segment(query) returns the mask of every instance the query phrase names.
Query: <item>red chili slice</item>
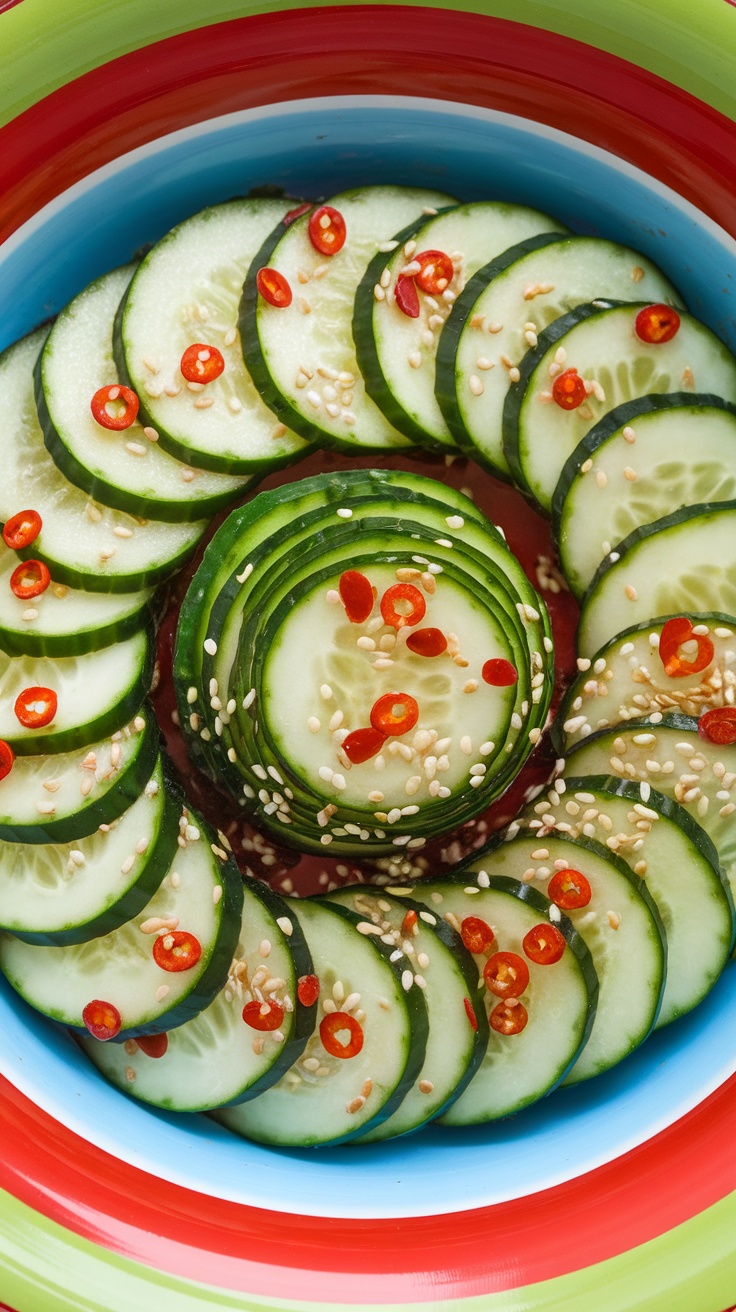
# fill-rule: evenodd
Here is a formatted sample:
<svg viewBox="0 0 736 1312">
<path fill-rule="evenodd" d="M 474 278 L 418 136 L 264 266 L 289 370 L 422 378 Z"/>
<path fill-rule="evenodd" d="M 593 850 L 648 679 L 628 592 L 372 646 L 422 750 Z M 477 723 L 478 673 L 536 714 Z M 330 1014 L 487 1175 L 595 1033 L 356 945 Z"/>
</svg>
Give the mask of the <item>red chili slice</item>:
<svg viewBox="0 0 736 1312">
<path fill-rule="evenodd" d="M 374 606 L 374 594 L 372 585 L 366 576 L 357 570 L 346 570 L 341 576 L 338 587 L 339 593 L 346 611 L 347 618 L 353 623 L 360 624 L 369 618 Z"/>
<path fill-rule="evenodd" d="M 516 953 L 501 951 L 496 953 L 487 960 L 483 971 L 484 979 L 489 990 L 500 998 L 519 997 L 525 992 L 529 982 L 529 969 L 524 960 Z"/>
<path fill-rule="evenodd" d="M 109 430 L 120 431 L 127 429 L 135 422 L 139 407 L 138 397 L 131 389 L 121 384 L 113 384 L 98 389 L 91 398 L 90 407 L 95 421 L 101 426 Z"/>
<path fill-rule="evenodd" d="M 358 1055 L 363 1047 L 364 1039 L 363 1031 L 358 1021 L 348 1013 L 338 1011 L 324 1016 L 319 1026 L 320 1038 L 324 1048 L 332 1056 L 344 1059 L 352 1058 Z M 350 1037 L 347 1042 L 343 1042 L 338 1036 L 345 1031 L 349 1032 Z"/>
<path fill-rule="evenodd" d="M 17 513 L 7 520 L 3 529 L 3 540 L 10 549 L 18 551 L 26 548 L 34 542 L 41 532 L 42 526 L 41 516 L 34 510 L 25 510 Z"/>
<path fill-rule="evenodd" d="M 14 708 L 17 719 L 24 727 L 33 729 L 45 727 L 53 721 L 57 712 L 58 700 L 56 692 L 46 687 L 33 686 L 22 691 L 16 699 Z"/>
<path fill-rule="evenodd" d="M 736 707 L 728 706 L 710 709 L 700 716 L 698 724 L 698 733 L 704 740 L 719 745 L 730 745 L 736 743 Z"/>
<path fill-rule="evenodd" d="M 7 742 L 0 740 L 0 781 L 7 777 L 12 769 L 15 758 L 13 750 Z"/>
<path fill-rule="evenodd" d="M 320 986 L 318 977 L 313 974 L 300 976 L 297 986 L 297 996 L 300 1003 L 304 1006 L 312 1006 L 318 999 L 320 992 Z"/>
<path fill-rule="evenodd" d="M 292 303 L 292 292 L 288 281 L 278 270 L 268 267 L 263 267 L 258 272 L 256 278 L 257 290 L 266 302 L 276 308 L 286 308 Z"/>
<path fill-rule="evenodd" d="M 242 1018 L 249 1027 L 262 1032 L 271 1032 L 279 1029 L 284 1019 L 284 1009 L 274 999 L 262 1002 L 255 1000 L 249 1002 L 243 1007 Z"/>
<path fill-rule="evenodd" d="M 413 318 L 418 318 L 420 313 L 420 306 L 418 294 L 414 279 L 405 275 L 400 275 L 397 280 L 394 292 L 395 300 L 398 307 L 406 316 Z"/>
<path fill-rule="evenodd" d="M 285 214 L 282 220 L 282 223 L 286 228 L 303 215 L 310 211 L 313 207 L 312 202 L 304 202 Z"/>
<path fill-rule="evenodd" d="M 492 686 L 510 686 L 518 682 L 518 670 L 508 661 L 501 658 L 494 658 L 485 662 L 482 668 L 481 675 L 483 681 Z"/>
<path fill-rule="evenodd" d="M 51 580 L 50 573 L 47 567 L 43 562 L 36 560 L 30 560 L 18 565 L 11 575 L 10 582 L 11 589 L 15 596 L 22 600 L 32 599 L 41 595 L 49 587 Z"/>
<path fill-rule="evenodd" d="M 120 1012 L 113 1004 L 100 1000 L 93 1000 L 84 1007 L 82 1014 L 83 1023 L 91 1035 L 102 1042 L 115 1038 L 122 1028 L 122 1022 Z"/>
<path fill-rule="evenodd" d="M 433 295 L 444 291 L 452 280 L 454 273 L 454 268 L 450 256 L 439 250 L 427 250 L 412 256 L 412 263 L 419 263 L 421 267 L 419 271 L 415 276 L 417 285 L 426 293 Z"/>
<path fill-rule="evenodd" d="M 528 1023 L 528 1013 L 523 1004 L 517 1002 L 514 1006 L 506 1002 L 500 1002 L 491 1012 L 489 1016 L 489 1022 L 492 1029 L 499 1034 L 510 1036 L 521 1033 Z"/>
<path fill-rule="evenodd" d="M 379 753 L 386 740 L 386 735 L 380 730 L 370 727 L 365 727 L 352 732 L 342 741 L 341 748 L 352 764 L 361 764 L 374 757 Z"/>
<path fill-rule="evenodd" d="M 463 999 L 465 1012 L 472 1029 L 477 1032 L 478 1026 L 478 1021 L 470 999 L 466 997 Z"/>
<path fill-rule="evenodd" d="M 586 400 L 587 392 L 583 378 L 579 375 L 576 369 L 568 369 L 555 378 L 552 387 L 553 400 L 563 409 L 569 411 L 576 409 Z"/>
<path fill-rule="evenodd" d="M 401 736 L 411 731 L 415 726 L 419 717 L 419 709 L 416 700 L 406 693 L 394 693 L 389 692 L 378 698 L 371 710 L 370 716 L 372 727 L 387 736 Z"/>
<path fill-rule="evenodd" d="M 168 931 L 157 937 L 153 945 L 153 956 L 156 963 L 162 969 L 172 973 L 178 973 L 191 969 L 196 966 L 202 956 L 202 947 L 197 938 L 188 931 Z"/>
<path fill-rule="evenodd" d="M 556 872 L 549 881 L 547 888 L 547 894 L 551 901 L 563 910 L 572 910 L 582 908 L 590 903 L 592 895 L 590 883 L 584 874 L 572 868 L 565 868 Z"/>
<path fill-rule="evenodd" d="M 138 1046 L 144 1054 L 153 1059 L 159 1059 L 164 1056 L 167 1051 L 169 1043 L 168 1033 L 166 1033 L 152 1035 L 141 1036 L 136 1039 Z"/>
<path fill-rule="evenodd" d="M 180 371 L 186 380 L 206 384 L 212 381 L 221 375 L 225 368 L 225 360 L 218 348 L 207 344 L 199 343 L 194 343 L 185 350 L 180 360 Z"/>
<path fill-rule="evenodd" d="M 332 207 L 325 205 L 315 210 L 311 215 L 308 226 L 309 237 L 312 244 L 317 251 L 324 255 L 329 256 L 336 254 L 344 245 L 346 238 L 346 226 L 345 221 L 341 213 Z"/>
<path fill-rule="evenodd" d="M 480 917 L 471 916 L 463 919 L 461 923 L 461 937 L 466 948 L 472 953 L 478 955 L 484 952 L 493 942 L 495 937 L 493 929 Z"/>
<path fill-rule="evenodd" d="M 681 323 L 680 316 L 674 308 L 664 304 L 655 304 L 643 308 L 637 315 L 635 322 L 635 332 L 637 337 L 644 342 L 650 344 L 660 344 L 672 340 L 678 331 Z"/>
<path fill-rule="evenodd" d="M 386 624 L 397 629 L 406 626 L 413 627 L 422 621 L 426 611 L 426 601 L 421 591 L 412 584 L 398 583 L 388 588 L 381 599 L 380 606 L 382 616 Z"/>
<path fill-rule="evenodd" d="M 407 648 L 415 654 L 429 658 L 437 657 L 445 652 L 448 644 L 445 636 L 439 629 L 430 627 L 417 630 L 407 638 Z"/>
<path fill-rule="evenodd" d="M 668 677 L 675 678 L 682 677 L 703 671 L 712 662 L 714 655 L 714 644 L 707 635 L 694 633 L 691 621 L 685 617 L 674 617 L 665 623 L 660 636 L 659 645 L 659 654 Z M 691 658 L 680 656 L 680 649 L 683 644 L 692 641 L 697 642 L 697 650 Z"/>
<path fill-rule="evenodd" d="M 402 937 L 408 938 L 414 935 L 418 924 L 418 916 L 416 911 L 412 908 L 407 910 L 403 919 L 401 929 Z"/>
<path fill-rule="evenodd" d="M 530 930 L 524 938 L 522 943 L 523 949 L 528 958 L 535 963 L 541 965 L 555 964 L 563 956 L 566 944 L 564 937 L 556 927 L 547 923 L 541 923 Z"/>
</svg>

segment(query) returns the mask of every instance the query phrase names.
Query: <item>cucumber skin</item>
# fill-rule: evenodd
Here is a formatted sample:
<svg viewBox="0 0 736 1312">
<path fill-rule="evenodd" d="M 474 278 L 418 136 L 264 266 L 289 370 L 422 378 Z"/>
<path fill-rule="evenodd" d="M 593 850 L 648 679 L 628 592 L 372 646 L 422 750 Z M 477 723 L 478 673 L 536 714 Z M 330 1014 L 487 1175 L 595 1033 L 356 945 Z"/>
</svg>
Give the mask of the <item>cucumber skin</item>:
<svg viewBox="0 0 736 1312">
<path fill-rule="evenodd" d="M 551 506 L 552 534 L 558 554 L 561 558 L 561 541 L 564 530 L 564 503 L 585 459 L 592 456 L 618 429 L 632 422 L 642 415 L 674 408 L 714 408 L 736 416 L 736 406 L 713 394 L 685 392 L 652 394 L 621 404 L 605 414 L 602 418 L 583 438 L 564 465 L 554 492 Z M 578 601 L 584 596 L 586 589 L 575 588 L 575 580 L 567 579 L 568 583 Z"/>
<path fill-rule="evenodd" d="M 548 517 L 549 513 L 537 500 L 525 477 L 520 458 L 519 421 L 521 409 L 530 377 L 550 347 L 559 340 L 574 326 L 599 313 L 615 308 L 628 303 L 607 298 L 602 298 L 579 306 L 554 320 L 539 336 L 537 347 L 528 349 L 519 364 L 520 380 L 511 384 L 507 393 L 503 411 L 503 449 L 511 471 L 511 477 L 518 490 L 529 499 L 538 511 Z"/>
<path fill-rule="evenodd" d="M 42 351 L 36 364 L 34 374 L 36 406 L 46 448 L 54 462 L 68 480 L 92 498 L 111 508 L 142 517 L 175 523 L 191 522 L 208 518 L 246 492 L 255 483 L 256 479 L 239 489 L 197 500 L 192 499 L 174 503 L 160 499 L 127 492 L 90 471 L 82 465 L 64 443 L 54 426 L 47 405 L 42 382 Z M 72 581 L 72 586 L 85 586 L 92 590 L 90 582 L 79 585 Z M 116 590 L 131 590 L 130 582 Z"/>
<path fill-rule="evenodd" d="M 428 1022 L 426 1005 L 420 989 L 416 985 L 407 991 L 401 990 L 401 995 L 408 1015 L 410 1026 L 409 1048 L 405 1067 L 394 1091 L 384 1105 L 375 1116 L 354 1130 L 319 1144 L 304 1145 L 313 1148 L 328 1147 L 355 1142 L 365 1133 L 383 1123 L 399 1106 L 408 1090 L 417 1078 L 423 1066 L 428 1032 Z M 400 982 L 401 972 L 398 965 L 389 959 L 393 950 L 373 936 L 366 936 L 373 948 L 389 966 L 396 979 Z M 355 927 L 363 918 L 340 904 L 329 902 L 329 909 Z M 310 900 L 321 902 L 320 896 Z"/>
<path fill-rule="evenodd" d="M 164 764 L 165 801 L 160 830 L 150 856 L 136 882 L 130 886 L 119 900 L 111 904 L 91 920 L 56 931 L 27 931 L 10 926 L 0 928 L 22 941 L 42 946 L 73 946 L 110 933 L 137 915 L 147 905 L 169 869 L 177 844 L 180 808 L 171 788 L 167 768 Z"/>
<path fill-rule="evenodd" d="M 559 1074 L 553 1086 L 546 1090 L 544 1096 L 554 1091 L 567 1078 L 585 1047 L 596 1016 L 599 988 L 598 977 L 591 954 L 584 940 L 567 916 L 563 913 L 559 922 L 555 922 L 555 927 L 561 932 L 580 967 L 588 999 L 584 1026 L 579 1045 L 565 1069 Z M 548 922 L 550 901 L 540 890 L 504 875 L 489 876 L 488 888 L 511 894 L 530 906 Z M 475 873 L 477 863 L 491 845 L 486 844 L 445 876 L 437 880 L 428 880 L 425 885 L 428 890 L 447 884 L 465 886 L 468 882 L 468 873 Z M 539 1099 L 535 1098 L 518 1109 L 534 1104 Z M 476 1124 L 486 1124 L 490 1122 L 468 1122 L 468 1126 Z M 430 902 L 425 902 L 425 906 L 430 907 Z"/>
<path fill-rule="evenodd" d="M 130 685 L 122 698 L 103 715 L 94 721 L 45 734 L 41 732 L 38 737 L 5 738 L 17 756 L 30 756 L 45 753 L 49 755 L 65 752 L 70 752 L 115 733 L 130 721 L 150 690 L 155 656 L 155 644 L 153 628 L 148 631 L 145 658 L 134 682 Z"/>
<path fill-rule="evenodd" d="M 277 1058 L 260 1079 L 246 1090 L 220 1106 L 226 1107 L 234 1106 L 250 1100 L 274 1085 L 299 1058 L 315 1028 L 318 1010 L 318 1001 L 306 1007 L 301 1001 L 295 988 L 294 1005 L 294 1024 L 292 1034 L 283 1046 Z M 300 977 L 314 972 L 314 963 L 298 920 L 294 917 L 292 921 L 292 933 L 287 939 L 294 961 L 294 969 L 297 983 Z M 242 877 L 242 882 L 262 903 L 266 909 L 276 918 L 287 914 L 288 908 L 283 899 L 265 883 L 248 877 Z"/>
<path fill-rule="evenodd" d="M 685 506 L 649 524 L 643 525 L 633 530 L 616 548 L 620 560 L 612 561 L 608 558 L 602 561 L 582 600 L 576 636 L 576 650 L 585 650 L 585 643 L 584 639 L 587 608 L 599 585 L 609 571 L 626 559 L 627 552 L 641 542 L 670 528 L 685 523 L 690 519 L 732 513 L 736 521 L 736 498 L 735 500 Z M 658 622 L 661 617 L 652 617 L 649 623 Z"/>
<path fill-rule="evenodd" d="M 65 843 L 90 835 L 100 824 L 113 822 L 136 800 L 150 778 L 158 755 L 160 734 L 155 715 L 149 708 L 142 742 L 136 755 L 113 786 L 91 804 L 84 805 L 74 814 L 56 819 L 39 819 L 39 823 L 31 825 L 16 825 L 0 822 L 0 840 L 23 843 L 44 844 L 51 842 Z"/>
<path fill-rule="evenodd" d="M 566 915 L 562 913 L 560 921 L 555 923 L 580 965 L 589 996 L 588 1012 L 585 1034 L 580 1051 L 587 1040 L 596 1013 L 599 983 L 592 957 L 584 939 Z M 550 901 L 540 890 L 504 875 L 489 876 L 489 888 L 509 892 L 532 907 L 548 920 Z M 502 844 L 503 839 L 490 841 L 457 866 L 447 875 L 436 881 L 428 881 L 427 886 L 444 883 L 464 885 L 468 883 L 467 874 L 476 872 L 478 863 L 485 853 Z"/>
<path fill-rule="evenodd" d="M 386 254 L 379 251 L 371 261 L 356 291 L 352 328 L 358 365 L 365 383 L 366 391 L 392 426 L 410 440 L 414 446 L 441 453 L 451 451 L 453 444 L 435 438 L 411 417 L 397 400 L 387 384 L 377 351 L 373 329 L 374 298 L 373 290 L 386 264 Z M 427 222 L 426 216 L 422 216 L 394 236 L 400 245 L 412 238 Z"/>
<path fill-rule="evenodd" d="M 243 897 L 242 878 L 233 858 L 223 862 L 218 859 L 223 892 L 220 902 L 221 912 L 220 924 L 208 962 L 191 990 L 174 1006 L 160 1015 L 155 1021 L 121 1030 L 113 1041 L 123 1043 L 128 1039 L 167 1032 L 184 1024 L 209 1006 L 226 981 L 240 932 Z M 89 1032 L 84 1026 L 76 1026 L 64 1020 L 65 1028 L 73 1035 L 87 1036 Z M 206 842 L 212 840 L 213 834 L 197 815 L 197 825 L 202 824 L 202 835 Z"/>
<path fill-rule="evenodd" d="M 465 947 L 459 934 L 440 916 L 436 914 L 436 924 L 428 927 L 452 953 L 463 974 L 467 989 L 467 996 L 475 1014 L 477 1025 L 475 1032 L 472 1056 L 462 1077 L 443 1104 L 432 1113 L 431 1120 L 438 1119 L 460 1097 L 483 1061 L 490 1031 L 488 1019 L 478 988 L 478 976 L 472 956 Z M 384 896 L 385 890 L 377 886 L 367 884 L 356 886 L 355 893 L 378 897 Z M 402 906 L 415 911 L 419 915 L 427 910 L 425 904 L 404 896 L 400 899 Z M 416 1132 L 428 1123 L 424 1120 L 402 1132 L 401 1138 Z M 333 902 L 333 894 L 321 894 L 325 901 Z M 334 905 L 346 905 L 335 900 Z"/>
<path fill-rule="evenodd" d="M 265 241 L 251 264 L 244 285 L 239 308 L 238 323 L 244 361 L 255 385 L 265 403 L 280 420 L 314 447 L 319 440 L 319 446 L 349 455 L 376 455 L 407 454 L 413 449 L 408 443 L 391 447 L 352 442 L 348 438 L 342 439 L 326 430 L 316 428 L 287 398 L 274 384 L 262 353 L 257 321 L 257 312 L 260 299 L 256 280 L 259 269 L 268 266 L 273 253 L 289 225 L 282 221 Z"/>
<path fill-rule="evenodd" d="M 597 651 L 591 659 L 591 665 L 609 649 L 613 643 L 618 643 L 620 639 L 651 630 L 665 624 L 670 619 L 684 616 L 696 622 L 713 622 L 736 628 L 736 618 L 725 613 L 715 612 L 689 612 L 682 611 L 676 615 L 667 615 L 632 626 L 622 631 Z M 578 744 L 574 744 L 572 748 L 568 745 L 563 725 L 569 717 L 574 699 L 578 692 L 579 680 L 591 677 L 589 669 L 575 677 L 567 689 L 557 711 L 555 718 L 549 730 L 551 743 L 558 758 L 566 757 Z M 616 722 L 626 727 L 639 721 L 628 720 Z M 688 726 L 692 728 L 689 717 L 680 717 L 688 720 Z M 588 741 L 595 735 L 590 735 L 582 741 Z M 613 724 L 599 732 L 607 732 Z M 666 722 L 669 722 L 670 711 Z"/>
<path fill-rule="evenodd" d="M 119 621 L 114 621 L 107 625 L 81 633 L 63 633 L 56 635 L 46 635 L 35 633 L 30 630 L 8 630 L 0 626 L 0 650 L 11 656 L 24 656 L 56 658 L 83 655 L 107 647 L 131 637 L 141 629 L 151 627 L 153 620 L 152 598 L 148 597 L 140 608 Z"/>
<path fill-rule="evenodd" d="M 736 909 L 730 884 L 720 863 L 715 845 L 709 836 L 686 809 L 675 800 L 651 787 L 648 804 L 681 829 L 711 867 L 724 891 L 731 910 L 732 934 L 729 950 L 730 955 L 736 943 Z M 603 791 L 619 797 L 630 799 L 632 803 L 641 801 L 640 784 L 611 775 L 595 775 L 591 776 L 565 776 L 570 791 Z M 630 721 L 627 726 L 635 727 L 635 722 Z"/>
<path fill-rule="evenodd" d="M 256 474 L 263 476 L 299 462 L 317 449 L 316 444 L 300 448 L 292 453 L 269 459 L 253 460 L 219 457 L 198 449 L 192 449 L 169 433 L 149 412 L 143 399 L 139 395 L 139 418 L 142 423 L 153 426 L 159 434 L 158 445 L 183 464 L 210 472 L 237 476 L 241 475 Z M 122 330 L 123 317 L 132 286 L 132 279 L 116 312 L 113 328 L 113 356 L 122 382 L 133 389 L 133 383 L 127 367 Z M 184 521 L 185 515 L 176 517 Z"/>
<path fill-rule="evenodd" d="M 533 251 L 566 239 L 570 235 L 561 232 L 538 234 L 510 248 L 474 274 L 458 297 L 440 335 L 436 364 L 436 380 L 435 393 L 438 404 L 454 440 L 461 450 L 503 483 L 513 483 L 511 475 L 494 464 L 475 443 L 465 427 L 457 400 L 456 381 L 456 360 L 460 337 L 465 326 L 467 315 L 481 292 L 495 276 L 503 272 L 520 258 Z"/>
</svg>

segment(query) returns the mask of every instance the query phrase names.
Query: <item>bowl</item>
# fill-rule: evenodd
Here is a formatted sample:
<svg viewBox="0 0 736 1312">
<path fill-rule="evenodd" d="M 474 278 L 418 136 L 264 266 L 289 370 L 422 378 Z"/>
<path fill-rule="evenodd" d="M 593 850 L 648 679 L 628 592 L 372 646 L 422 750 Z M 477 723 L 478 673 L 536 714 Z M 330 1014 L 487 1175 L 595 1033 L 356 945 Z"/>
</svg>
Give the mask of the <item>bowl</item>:
<svg viewBox="0 0 736 1312">
<path fill-rule="evenodd" d="M 560 2 L 538 27 L 536 9 L 482 5 L 483 12 L 391 6 L 327 7 L 259 13 L 228 3 L 203 27 L 192 5 L 160 4 L 154 21 L 135 0 L 122 0 L 101 16 L 92 0 L 77 0 L 69 32 L 52 30 L 50 7 L 28 0 L 0 18 L 26 66 L 25 109 L 6 97 L 10 120 L 0 134 L 6 236 L 0 255 L 4 302 L 0 348 L 60 309 L 75 292 L 198 208 L 270 182 L 311 198 L 365 182 L 409 181 L 446 190 L 464 199 L 507 198 L 548 210 L 579 232 L 604 235 L 643 250 L 678 284 L 691 308 L 736 351 L 733 112 L 708 62 L 736 45 L 736 17 L 703 3 L 708 22 L 671 21 L 669 52 L 660 53 L 665 4 L 641 4 L 631 28 L 617 3 L 607 34 Z M 732 1262 L 736 1041 L 736 977 L 731 967 L 705 1004 L 587 1087 L 559 1092 L 516 1119 L 459 1134 L 439 1127 L 388 1145 L 317 1153 L 273 1152 L 233 1139 L 206 1118 L 177 1119 L 130 1102 L 101 1082 L 68 1037 L 30 1013 L 7 987 L 0 988 L 0 1122 L 3 1132 L 0 1294 L 17 1312 L 56 1312 L 73 1296 L 96 1309 L 278 1308 L 438 1306 L 489 1312 L 593 1306 L 597 1312 L 674 1307 L 719 1312 L 734 1295 Z M 33 59 L 32 36 L 47 43 Z"/>
</svg>

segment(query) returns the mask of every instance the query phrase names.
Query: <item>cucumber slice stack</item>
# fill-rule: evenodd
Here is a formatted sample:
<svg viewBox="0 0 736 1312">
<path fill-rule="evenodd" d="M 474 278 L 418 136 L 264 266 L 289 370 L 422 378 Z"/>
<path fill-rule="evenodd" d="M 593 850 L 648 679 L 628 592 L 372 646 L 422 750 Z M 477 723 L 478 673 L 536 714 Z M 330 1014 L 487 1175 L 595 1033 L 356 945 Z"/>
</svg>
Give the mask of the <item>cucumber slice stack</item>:
<svg viewBox="0 0 736 1312">
<path fill-rule="evenodd" d="M 415 475 L 369 471 L 315 478 L 260 497 L 225 523 L 213 541 L 185 599 L 176 643 L 175 674 L 182 723 L 212 779 L 226 783 L 263 828 L 300 849 L 363 857 L 391 853 L 399 845 L 412 850 L 476 814 L 511 781 L 541 735 L 551 692 L 551 638 L 546 610 L 503 541 L 466 498 Z"/>
</svg>

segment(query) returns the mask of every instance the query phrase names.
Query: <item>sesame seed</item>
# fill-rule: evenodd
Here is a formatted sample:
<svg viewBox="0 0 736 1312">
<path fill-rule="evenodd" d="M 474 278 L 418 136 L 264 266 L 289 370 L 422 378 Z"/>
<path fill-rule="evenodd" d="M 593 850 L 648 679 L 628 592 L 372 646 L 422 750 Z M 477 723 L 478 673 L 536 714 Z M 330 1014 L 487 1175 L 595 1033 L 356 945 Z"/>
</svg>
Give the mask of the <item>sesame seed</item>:
<svg viewBox="0 0 736 1312">
<path fill-rule="evenodd" d="M 635 587 L 631 584 L 627 584 L 624 589 L 625 594 L 628 599 L 634 602 L 638 600 L 638 593 Z"/>
</svg>

